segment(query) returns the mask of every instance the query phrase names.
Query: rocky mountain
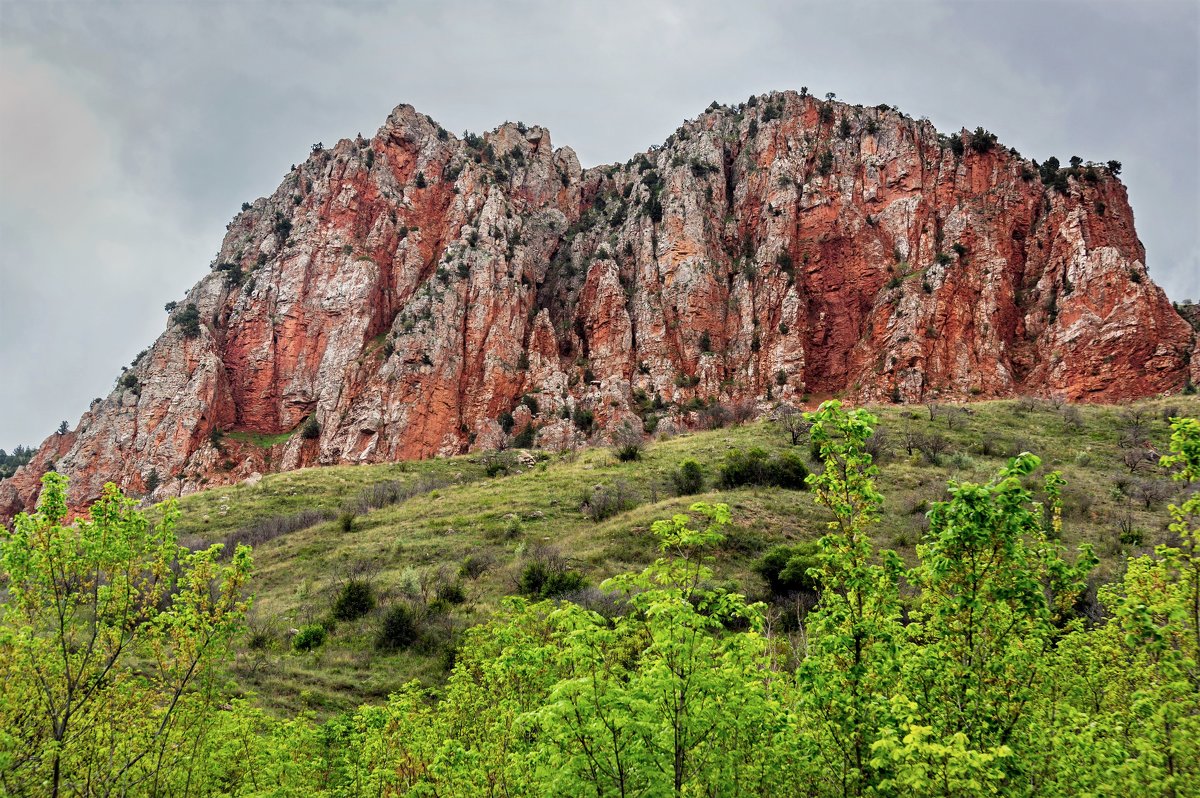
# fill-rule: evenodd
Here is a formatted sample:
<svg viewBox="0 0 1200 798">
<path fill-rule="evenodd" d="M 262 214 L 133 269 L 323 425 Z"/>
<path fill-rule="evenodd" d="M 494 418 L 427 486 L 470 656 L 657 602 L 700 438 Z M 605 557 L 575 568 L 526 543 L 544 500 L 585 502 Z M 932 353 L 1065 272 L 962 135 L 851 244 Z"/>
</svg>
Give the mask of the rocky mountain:
<svg viewBox="0 0 1200 798">
<path fill-rule="evenodd" d="M 714 105 L 656 146 L 623 164 L 583 169 L 571 148 L 553 148 L 548 130 L 517 123 L 460 139 L 406 104 L 395 109 L 375 136 L 315 147 L 271 196 L 244 205 L 229 227 L 211 271 L 170 312 L 166 330 L 70 432 L 46 439 L 30 466 L 0 484 L 0 515 L 31 506 L 40 474 L 52 466 L 71 476 L 72 502 L 82 506 L 108 481 L 159 497 L 243 479 L 252 473 L 330 463 L 384 461 L 495 448 L 513 439 L 550 448 L 577 445 L 626 426 L 666 431 L 733 413 L 763 412 L 775 402 L 834 394 L 881 403 L 1045 393 L 1082 401 L 1111 401 L 1183 389 L 1200 378 L 1196 334 L 1149 278 L 1118 165 L 1036 163 L 1003 146 L 984 129 L 948 136 L 887 106 L 860 107 L 787 91 L 759 96 L 733 108 Z"/>
</svg>

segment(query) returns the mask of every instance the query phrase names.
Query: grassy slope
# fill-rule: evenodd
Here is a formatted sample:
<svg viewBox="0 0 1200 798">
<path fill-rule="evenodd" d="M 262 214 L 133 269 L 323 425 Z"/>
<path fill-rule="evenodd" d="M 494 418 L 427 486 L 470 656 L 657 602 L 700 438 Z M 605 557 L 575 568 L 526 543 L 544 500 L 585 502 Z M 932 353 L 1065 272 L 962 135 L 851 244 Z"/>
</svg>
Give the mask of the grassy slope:
<svg viewBox="0 0 1200 798">
<path fill-rule="evenodd" d="M 809 493 L 770 489 L 714 490 L 696 497 L 672 497 L 667 476 L 687 457 L 703 463 L 710 485 L 727 450 L 755 446 L 778 450 L 789 448 L 786 434 L 768 423 L 686 435 L 649 444 L 640 462 L 619 463 L 610 450 L 599 448 L 553 456 L 506 476 L 487 478 L 478 456 L 383 465 L 329 467 L 265 476 L 259 484 L 214 489 L 181 499 L 180 535 L 191 542 L 214 541 L 256 519 L 312 508 L 336 510 L 370 484 L 434 474 L 455 484 L 358 517 L 349 533 L 335 519 L 270 541 L 255 548 L 257 598 L 252 623 L 267 647 L 239 651 L 235 674 L 240 683 L 280 711 L 311 709 L 322 715 L 380 699 L 413 677 L 436 682 L 445 666 L 445 652 L 381 654 L 371 644 L 382 611 L 412 589 L 417 574 L 441 568 L 452 582 L 467 555 L 482 556 L 494 563 L 481 577 L 463 580 L 468 601 L 437 622 L 461 627 L 487 618 L 505 595 L 515 593 L 521 569 L 531 556 L 550 546 L 571 560 L 595 584 L 612 573 L 639 567 L 655 555 L 648 530 L 652 521 L 683 510 L 694 500 L 729 502 L 735 522 L 717 559 L 717 575 L 737 581 L 744 592 L 761 595 L 764 586 L 749 568 L 762 551 L 774 543 L 820 537 L 825 517 Z M 950 430 L 943 416 L 931 422 L 925 407 L 874 408 L 891 435 L 894 454 L 882 464 L 879 483 L 887 503 L 875 540 L 913 562 L 923 526 L 925 503 L 943 497 L 947 479 L 986 481 L 1003 462 L 1003 457 L 980 455 L 985 439 L 1001 452 L 1031 450 L 1066 477 L 1064 545 L 1092 542 L 1101 558 L 1100 577 L 1111 578 L 1128 553 L 1147 550 L 1167 539 L 1165 508 L 1133 507 L 1114 490 L 1114 478 L 1129 471 L 1120 460 L 1121 407 L 1080 407 L 1084 426 L 1075 430 L 1050 406 L 1023 414 L 1015 401 L 972 404 L 966 422 Z M 323 650 L 304 655 L 287 652 L 287 630 L 328 616 L 339 585 L 353 574 L 367 575 L 379 593 L 380 607 L 370 617 L 337 626 Z M 580 511 L 581 496 L 591 487 L 623 480 L 640 495 L 640 506 L 601 523 L 590 522 Z M 951 439 L 950 455 L 937 467 L 905 454 L 897 439 L 904 430 L 937 431 Z M 1176 407 L 1186 415 L 1200 415 L 1200 401 L 1195 396 L 1139 403 L 1150 412 L 1149 441 L 1164 452 L 1169 435 L 1161 408 Z M 1145 533 L 1141 547 L 1120 544 L 1117 521 L 1127 517 Z M 1154 467 L 1138 476 L 1162 479 Z"/>
</svg>

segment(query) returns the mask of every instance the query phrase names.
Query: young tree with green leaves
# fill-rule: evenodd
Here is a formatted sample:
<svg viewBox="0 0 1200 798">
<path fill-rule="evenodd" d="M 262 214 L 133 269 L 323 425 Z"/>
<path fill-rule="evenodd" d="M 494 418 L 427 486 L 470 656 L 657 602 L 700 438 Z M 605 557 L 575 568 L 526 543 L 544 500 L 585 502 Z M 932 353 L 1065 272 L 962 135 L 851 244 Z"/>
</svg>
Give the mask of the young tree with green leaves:
<svg viewBox="0 0 1200 798">
<path fill-rule="evenodd" d="M 884 551 L 877 557 L 868 532 L 878 520 L 883 498 L 873 486 L 877 470 L 865 445 L 877 420 L 863 409 L 843 410 L 840 402 L 831 399 L 804 417 L 811 425 L 810 438 L 820 454 L 825 468 L 807 478 L 818 502 L 833 514 L 826 535 L 819 540 L 821 599 L 807 620 L 808 648 L 798 674 L 803 707 L 817 722 L 813 729 L 835 795 L 865 795 L 874 783 L 871 749 L 888 714 L 888 702 L 898 675 L 897 645 L 902 638 L 898 585 L 903 566 L 894 552 Z"/>
<path fill-rule="evenodd" d="M 0 537 L 0 568 L 8 593 L 0 618 L 0 676 L 5 688 L 0 703 L 0 783 L 10 794 L 83 795 L 185 795 L 196 790 L 191 774 L 214 716 L 218 664 L 225 655 L 248 607 L 246 587 L 251 568 L 248 548 L 240 547 L 228 564 L 218 562 L 220 545 L 192 553 L 176 545 L 173 529 L 178 510 L 168 503 L 161 522 L 153 524 L 110 483 L 87 517 L 68 522 L 65 476 L 47 472 L 37 512 L 17 516 L 13 531 Z"/>
<path fill-rule="evenodd" d="M 1062 633 L 1061 627 L 1096 560 L 1087 546 L 1074 565 L 1064 562 L 1049 538 L 1059 536 L 1061 479 L 1056 472 L 1045 477 L 1047 504 L 1037 503 L 1022 483 L 1041 465 L 1038 457 L 1026 453 L 1011 459 L 991 484 L 950 483 L 950 500 L 935 503 L 929 513 L 930 529 L 918 552 L 921 563 L 907 575 L 909 583 L 920 590 L 920 603 L 911 613 L 902 674 L 902 692 L 893 703 L 898 722 L 876 745 L 873 763 L 882 775 L 880 787 L 902 795 L 920 791 L 916 773 L 927 774 L 934 794 L 958 794 L 950 785 L 976 783 L 981 795 L 1009 779 L 1020 779 L 1025 766 L 1022 745 L 1036 745 L 1031 708 L 1040 698 L 1051 669 L 1052 647 Z"/>
</svg>

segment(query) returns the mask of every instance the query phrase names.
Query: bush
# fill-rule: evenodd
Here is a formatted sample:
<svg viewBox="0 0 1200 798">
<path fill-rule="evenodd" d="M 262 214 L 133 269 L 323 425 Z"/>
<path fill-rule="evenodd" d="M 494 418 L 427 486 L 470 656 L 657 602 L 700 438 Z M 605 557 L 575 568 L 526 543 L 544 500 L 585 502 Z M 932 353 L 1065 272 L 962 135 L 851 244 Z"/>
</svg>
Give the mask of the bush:
<svg viewBox="0 0 1200 798">
<path fill-rule="evenodd" d="M 758 486 L 772 486 L 800 490 L 805 489 L 808 470 L 801 457 L 791 452 L 773 456 L 761 448 L 753 448 L 747 451 L 734 450 L 728 453 L 720 471 L 720 480 L 722 487 L 733 488 L 747 485 Z"/>
<path fill-rule="evenodd" d="M 458 605 L 463 604 L 466 600 L 466 594 L 461 583 L 455 582 L 448 582 L 439 586 L 436 592 L 436 600 L 450 605 Z"/>
<path fill-rule="evenodd" d="M 834 160 L 831 151 L 825 151 L 819 156 L 817 170 L 821 176 L 826 176 L 830 174 L 833 168 Z"/>
<path fill-rule="evenodd" d="M 519 588 L 522 593 L 532 597 L 545 599 L 558 597 L 581 589 L 586 586 L 586 580 L 581 573 L 538 559 L 530 562 L 522 572 Z"/>
<path fill-rule="evenodd" d="M 704 428 L 712 430 L 724 428 L 730 425 L 734 417 L 732 411 L 725 405 L 714 400 L 698 409 L 699 421 Z"/>
<path fill-rule="evenodd" d="M 334 605 L 333 615 L 337 620 L 349 621 L 357 619 L 369 613 L 375 606 L 375 599 L 373 590 L 370 584 L 362 580 L 350 580 L 343 586 Z"/>
<path fill-rule="evenodd" d="M 342 532 L 348 533 L 353 531 L 354 523 L 356 517 L 354 513 L 350 512 L 345 512 L 340 515 L 338 521 L 339 527 Z"/>
<path fill-rule="evenodd" d="M 325 643 L 327 635 L 326 629 L 321 624 L 310 624 L 300 628 L 292 642 L 293 649 L 298 652 L 306 652 L 319 648 Z"/>
<path fill-rule="evenodd" d="M 516 448 L 526 449 L 533 448 L 535 443 L 536 431 L 535 427 L 531 424 L 527 424 L 512 440 L 512 446 Z"/>
<path fill-rule="evenodd" d="M 982 127 L 977 127 L 972 135 L 971 142 L 971 146 L 973 150 L 979 153 L 986 153 L 992 150 L 995 146 L 997 141 L 997 137 Z"/>
<path fill-rule="evenodd" d="M 594 487 L 590 494 L 585 494 L 581 504 L 581 511 L 590 519 L 597 522 L 605 520 L 635 507 L 638 502 L 633 492 L 624 481 L 618 480 L 613 485 L 601 485 Z"/>
<path fill-rule="evenodd" d="M 493 566 L 493 558 L 489 555 L 482 553 L 474 553 L 467 556 L 460 565 L 458 573 L 460 578 L 465 578 L 473 580 L 477 579 Z"/>
<path fill-rule="evenodd" d="M 778 545 L 769 550 L 754 566 L 754 570 L 767 581 L 769 588 L 774 596 L 784 596 L 797 593 L 815 596 L 819 591 L 819 581 L 808 574 L 809 569 L 819 567 L 818 546 L 814 543 L 809 542 L 790 546 L 786 545 Z"/>
<path fill-rule="evenodd" d="M 671 474 L 671 481 L 678 496 L 694 495 L 703 491 L 704 483 L 702 466 L 695 460 L 689 459 L 682 462 L 678 470 Z"/>
<path fill-rule="evenodd" d="M 187 338 L 196 338 L 200 335 L 199 314 L 197 306 L 193 303 L 188 303 L 182 312 L 176 317 L 176 321 L 180 328 L 183 335 Z"/>
<path fill-rule="evenodd" d="M 640 459 L 643 447 L 642 433 L 632 423 L 626 422 L 613 434 L 613 441 L 617 458 L 621 462 L 632 462 Z"/>
<path fill-rule="evenodd" d="M 584 432 L 590 434 L 594 424 L 594 415 L 592 411 L 577 407 L 573 413 L 573 422 L 577 428 Z"/>
<path fill-rule="evenodd" d="M 412 645 L 419 638 L 419 630 L 416 615 L 412 609 L 406 604 L 401 603 L 391 607 L 385 615 L 378 631 L 375 644 L 377 649 L 390 650 L 398 650 L 405 649 Z"/>
<path fill-rule="evenodd" d="M 315 417 L 315 413 L 307 418 L 301 429 L 302 438 L 309 440 L 313 440 L 319 438 L 321 431 L 321 426 Z"/>
</svg>

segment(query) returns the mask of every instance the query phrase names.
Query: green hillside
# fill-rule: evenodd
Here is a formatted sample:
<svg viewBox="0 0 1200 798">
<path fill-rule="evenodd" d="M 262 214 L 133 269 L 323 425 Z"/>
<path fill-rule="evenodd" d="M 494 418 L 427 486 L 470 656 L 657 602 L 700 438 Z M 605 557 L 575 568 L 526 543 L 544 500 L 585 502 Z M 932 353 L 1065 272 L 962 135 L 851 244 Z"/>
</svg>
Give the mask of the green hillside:
<svg viewBox="0 0 1200 798">
<path fill-rule="evenodd" d="M 793 448 L 789 434 L 776 423 L 759 422 L 647 442 L 637 461 L 621 462 L 612 449 L 597 448 L 565 453 L 513 452 L 381 465 L 327 467 L 265 476 L 256 484 L 217 488 L 181 499 L 180 538 L 191 546 L 240 538 L 255 543 L 250 632 L 240 644 L 232 674 L 238 685 L 281 714 L 307 709 L 322 717 L 384 698 L 414 676 L 430 684 L 443 680 L 463 630 L 492 616 L 502 597 L 536 586 L 538 573 L 579 574 L 592 587 L 611 574 L 639 569 L 657 555 L 648 527 L 699 500 L 729 503 L 733 518 L 715 561 L 716 576 L 754 598 L 772 598 L 753 566 L 772 545 L 820 538 L 827 516 L 807 492 L 771 487 L 721 487 L 721 467 L 730 452 L 760 448 L 773 455 L 792 451 L 814 466 L 806 438 Z M 1179 496 L 1179 489 L 1158 466 L 1156 453 L 1166 452 L 1170 415 L 1200 415 L 1197 397 L 1181 397 L 1119 407 L 1075 406 L 1020 400 L 932 407 L 883 406 L 871 410 L 880 417 L 878 487 L 886 499 L 875 542 L 913 565 L 929 502 L 944 498 L 948 480 L 988 481 L 1008 456 L 1030 450 L 1065 477 L 1063 543 L 1070 553 L 1083 541 L 1093 544 L 1101 561 L 1096 580 L 1112 580 L 1128 554 L 1144 552 L 1169 539 L 1165 503 Z M 399 604 L 413 608 L 417 640 L 399 652 L 376 646 L 383 618 Z M 347 582 L 366 582 L 375 601 L 372 610 L 354 620 L 334 620 L 335 604 Z M 688 458 L 702 465 L 705 485 L 699 496 L 677 496 L 672 477 Z M 303 654 L 292 649 L 293 631 L 316 622 L 329 629 L 326 644 Z M 580 604 L 601 606 L 607 599 L 596 591 L 576 590 L 571 593 Z"/>
</svg>

